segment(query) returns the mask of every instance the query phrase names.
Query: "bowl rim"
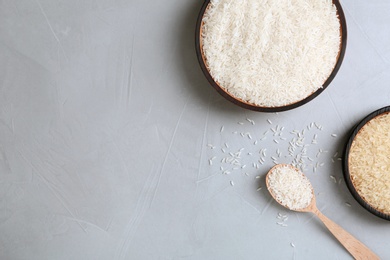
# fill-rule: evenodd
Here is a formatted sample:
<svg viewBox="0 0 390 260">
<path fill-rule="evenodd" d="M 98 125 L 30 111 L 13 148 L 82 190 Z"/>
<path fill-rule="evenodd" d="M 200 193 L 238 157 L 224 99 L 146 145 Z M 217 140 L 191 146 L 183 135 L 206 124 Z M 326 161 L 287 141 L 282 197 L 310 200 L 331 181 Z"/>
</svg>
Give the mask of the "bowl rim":
<svg viewBox="0 0 390 260">
<path fill-rule="evenodd" d="M 218 93 L 231 102 L 243 108 L 260 112 L 280 112 L 293 109 L 303 105 L 312 100 L 325 90 L 335 77 L 339 70 L 343 61 L 345 54 L 347 42 L 347 27 L 344 13 L 339 0 L 331 0 L 336 7 L 338 16 L 340 23 L 340 31 L 341 39 L 340 48 L 336 63 L 330 75 L 321 87 L 302 100 L 284 106 L 272 107 L 258 106 L 235 97 L 221 87 L 212 77 L 207 67 L 204 57 L 202 49 L 201 37 L 203 16 L 211 0 L 205 0 L 202 6 L 197 19 L 195 34 L 195 45 L 197 57 L 202 71 L 208 81 Z"/>
<path fill-rule="evenodd" d="M 359 132 L 366 124 L 377 116 L 385 114 L 390 113 L 390 106 L 386 106 L 372 112 L 365 117 L 354 127 L 346 144 L 343 157 L 343 167 L 344 179 L 349 190 L 356 201 L 363 207 L 371 213 L 378 217 L 386 220 L 390 220 L 390 214 L 386 214 L 378 210 L 372 206 L 365 200 L 361 197 L 359 193 L 355 188 L 351 179 L 349 168 L 349 156 L 352 143 Z"/>
</svg>

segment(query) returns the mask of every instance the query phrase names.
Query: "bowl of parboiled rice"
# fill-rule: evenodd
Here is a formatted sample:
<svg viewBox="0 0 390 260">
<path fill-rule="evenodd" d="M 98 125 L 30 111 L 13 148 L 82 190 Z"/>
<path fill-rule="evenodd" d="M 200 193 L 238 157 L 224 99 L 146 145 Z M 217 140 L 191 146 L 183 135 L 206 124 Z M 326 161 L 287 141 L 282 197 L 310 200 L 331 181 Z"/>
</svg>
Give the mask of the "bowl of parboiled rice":
<svg viewBox="0 0 390 260">
<path fill-rule="evenodd" d="M 344 13 L 338 0 L 205 0 L 198 17 L 196 28 L 196 52 L 202 70 L 209 83 L 224 97 L 230 101 L 244 108 L 256 111 L 267 112 L 280 112 L 298 107 L 308 102 L 317 96 L 329 85 L 336 75 L 341 65 L 346 50 L 347 31 Z"/>
<path fill-rule="evenodd" d="M 367 210 L 377 216 L 390 221 L 390 105 L 373 112 L 363 119 L 354 129 L 346 145 L 343 164 L 345 181 L 354 198 Z"/>
</svg>

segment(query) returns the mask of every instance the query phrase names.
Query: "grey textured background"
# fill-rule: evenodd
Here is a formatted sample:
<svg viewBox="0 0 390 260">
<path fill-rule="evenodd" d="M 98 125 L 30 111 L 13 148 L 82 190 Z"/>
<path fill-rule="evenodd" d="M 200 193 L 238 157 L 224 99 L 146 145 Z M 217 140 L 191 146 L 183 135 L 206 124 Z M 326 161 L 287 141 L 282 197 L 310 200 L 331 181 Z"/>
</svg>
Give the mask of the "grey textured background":
<svg viewBox="0 0 390 260">
<path fill-rule="evenodd" d="M 308 146 L 308 154 L 322 167 L 308 166 L 307 174 L 316 190 L 318 206 L 325 214 L 365 243 L 384 259 L 390 259 L 387 240 L 390 230 L 389 223 L 370 214 L 354 201 L 342 179 L 340 157 L 349 132 L 356 123 L 372 111 L 390 104 L 390 3 L 384 0 L 364 1 L 342 1 L 348 27 L 348 45 L 344 62 L 335 80 L 317 99 L 297 109 L 277 114 L 256 113 L 236 107 L 218 95 L 208 84 L 201 72 L 195 56 L 194 33 L 196 18 L 202 4 L 202 0 L 158 0 L 152 1 L 130 0 L 0 0 L 0 259 L 307 259 L 350 259 L 349 255 L 311 214 L 289 212 L 272 201 L 264 186 L 264 175 L 273 163 L 271 158 L 278 149 L 283 153 L 278 162 L 292 162 L 286 151 L 293 130 L 308 129 L 305 135 L 307 143 L 317 133 L 318 144 Z M 222 161 L 231 152 L 235 152 L 244 147 L 240 160 L 246 168 L 234 169 Z M 283 130 L 286 141 L 274 142 L 271 133 L 262 141 L 263 133 L 277 126 Z M 264 164 L 258 164 L 260 150 L 266 148 L 268 153 Z M 322 130 L 311 128 L 313 122 L 323 126 Z M 289 216 L 284 222 L 277 215 Z M 222 174 L 228 168 L 231 174 Z"/>
</svg>

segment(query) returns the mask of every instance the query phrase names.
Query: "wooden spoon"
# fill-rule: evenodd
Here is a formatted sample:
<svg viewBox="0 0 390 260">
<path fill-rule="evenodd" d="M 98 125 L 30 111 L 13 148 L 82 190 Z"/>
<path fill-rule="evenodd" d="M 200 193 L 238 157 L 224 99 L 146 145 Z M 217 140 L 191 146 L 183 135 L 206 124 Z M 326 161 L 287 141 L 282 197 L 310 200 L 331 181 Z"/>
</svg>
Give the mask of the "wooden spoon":
<svg viewBox="0 0 390 260">
<path fill-rule="evenodd" d="M 278 164 L 271 168 L 266 177 L 266 184 L 269 191 L 271 195 L 278 203 L 287 208 L 291 210 L 302 212 L 311 212 L 315 214 L 324 224 L 329 230 L 337 239 L 348 251 L 355 259 L 367 259 L 371 260 L 376 259 L 380 259 L 379 257 L 361 242 L 353 236 L 320 212 L 317 207 L 313 189 L 310 183 L 310 188 L 313 195 L 311 201 L 308 206 L 298 209 L 291 209 L 286 205 L 276 198 L 273 187 L 270 187 L 270 180 L 269 176 L 273 173 L 273 171 L 280 167 L 289 167 L 291 170 L 302 174 L 303 179 L 306 179 L 306 177 L 300 170 L 295 167 L 291 165 L 283 164 Z"/>
</svg>

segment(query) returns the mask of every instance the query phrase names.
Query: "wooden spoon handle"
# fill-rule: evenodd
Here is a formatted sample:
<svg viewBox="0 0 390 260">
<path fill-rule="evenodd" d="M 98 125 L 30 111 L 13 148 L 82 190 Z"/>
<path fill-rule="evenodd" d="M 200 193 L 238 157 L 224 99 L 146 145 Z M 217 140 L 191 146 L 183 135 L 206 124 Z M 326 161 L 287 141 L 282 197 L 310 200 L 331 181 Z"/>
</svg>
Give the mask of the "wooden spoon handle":
<svg viewBox="0 0 390 260">
<path fill-rule="evenodd" d="M 359 260 L 364 259 L 370 260 L 381 259 L 366 246 L 349 233 L 342 228 L 324 215 L 316 208 L 312 213 L 316 214 L 328 229 L 349 252 L 354 258 Z"/>
</svg>

